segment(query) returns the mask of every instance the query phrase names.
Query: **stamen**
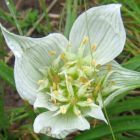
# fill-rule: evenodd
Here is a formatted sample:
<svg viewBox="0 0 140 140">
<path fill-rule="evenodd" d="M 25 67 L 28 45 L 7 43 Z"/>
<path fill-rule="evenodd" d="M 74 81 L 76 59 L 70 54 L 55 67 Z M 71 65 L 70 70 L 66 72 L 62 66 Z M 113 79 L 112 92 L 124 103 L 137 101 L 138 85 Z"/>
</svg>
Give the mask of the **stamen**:
<svg viewBox="0 0 140 140">
<path fill-rule="evenodd" d="M 85 72 L 90 70 L 90 67 L 88 66 L 84 66 L 83 65 L 82 70 L 86 71 Z"/>
<path fill-rule="evenodd" d="M 53 90 L 56 90 L 57 89 L 57 85 L 54 81 L 53 83 Z"/>
<path fill-rule="evenodd" d="M 60 106 L 60 111 L 62 114 L 66 114 L 67 110 L 64 106 Z"/>
<path fill-rule="evenodd" d="M 68 82 L 72 82 L 72 77 L 71 76 L 67 76 Z"/>
<path fill-rule="evenodd" d="M 97 64 L 96 69 L 100 70 L 99 69 L 101 68 L 101 64 Z"/>
<path fill-rule="evenodd" d="M 92 63 L 95 67 L 97 64 L 95 59 L 93 59 L 92 62 Z"/>
<path fill-rule="evenodd" d="M 57 103 L 55 98 L 53 96 L 51 99 L 54 104 L 56 104 Z"/>
<path fill-rule="evenodd" d="M 84 45 L 88 43 L 89 41 L 89 40 L 88 36 L 85 36 L 82 41 L 81 44 L 82 45 Z"/>
<path fill-rule="evenodd" d="M 91 47 L 92 51 L 95 52 L 97 47 L 94 43 Z"/>
<path fill-rule="evenodd" d="M 81 111 L 76 107 L 78 106 L 74 106 L 74 110 L 73 110 L 76 115 L 79 116 L 81 115 Z"/>
<path fill-rule="evenodd" d="M 79 110 L 78 110 L 75 112 L 77 116 L 80 116 L 81 115 L 81 111 Z"/>
<path fill-rule="evenodd" d="M 87 98 L 87 101 L 89 104 L 94 102 L 93 101 L 91 98 Z"/>
<path fill-rule="evenodd" d="M 66 60 L 65 55 L 65 53 L 62 53 L 60 56 L 60 57 L 63 61 Z"/>
<path fill-rule="evenodd" d="M 88 79 L 84 77 L 80 77 L 79 81 L 82 83 L 87 83 L 88 81 Z"/>
<path fill-rule="evenodd" d="M 38 80 L 37 84 L 40 85 L 45 82 L 43 81 L 45 80 Z"/>
<path fill-rule="evenodd" d="M 52 92 L 57 96 L 58 96 L 58 92 L 59 91 L 55 90 Z"/>
<path fill-rule="evenodd" d="M 52 50 L 52 51 L 47 52 L 50 53 L 48 54 L 52 56 L 56 54 L 56 52 Z"/>
</svg>

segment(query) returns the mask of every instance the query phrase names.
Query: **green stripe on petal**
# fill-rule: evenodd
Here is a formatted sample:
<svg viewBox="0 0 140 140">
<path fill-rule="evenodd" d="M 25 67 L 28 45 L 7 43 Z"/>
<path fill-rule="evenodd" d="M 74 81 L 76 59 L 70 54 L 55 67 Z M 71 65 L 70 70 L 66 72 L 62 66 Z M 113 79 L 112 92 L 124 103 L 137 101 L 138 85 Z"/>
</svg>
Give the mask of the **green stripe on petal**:
<svg viewBox="0 0 140 140">
<path fill-rule="evenodd" d="M 103 66 L 102 70 L 105 72 L 106 71 L 108 66 L 110 65 L 111 69 L 110 72 L 112 72 L 112 74 L 109 78 L 108 81 L 110 81 L 114 82 L 114 83 L 110 89 L 108 91 L 108 95 L 105 100 L 104 102 L 106 106 L 107 105 L 114 99 L 114 98 L 118 96 L 126 93 L 126 92 L 140 87 L 140 73 L 135 71 L 129 70 L 124 68 L 116 62 L 114 61 L 110 63 L 104 66 Z M 104 96 L 104 93 L 103 94 Z"/>
<path fill-rule="evenodd" d="M 46 112 L 37 116 L 34 123 L 34 131 L 37 133 L 43 133 L 48 135 L 54 137 L 61 139 L 65 137 L 67 135 L 76 130 L 83 130 L 91 128 L 87 120 L 81 116 L 73 115 L 75 114 L 71 113 L 70 112 L 64 115 L 60 114 L 56 116 L 53 116 L 54 113 L 52 112 Z"/>
<path fill-rule="evenodd" d="M 58 107 L 54 105 L 56 104 L 54 104 L 50 101 L 51 99 L 50 95 L 49 95 L 46 93 L 39 93 L 38 92 L 37 97 L 34 103 L 34 106 L 35 110 L 37 108 L 45 108 L 51 111 L 55 111 L 59 108 Z"/>
<path fill-rule="evenodd" d="M 42 73 L 38 70 L 40 69 L 51 64 L 51 62 L 57 58 L 60 53 L 67 47 L 68 43 L 67 39 L 62 35 L 57 33 L 53 33 L 48 35 L 48 36 L 41 38 L 34 38 L 21 36 L 13 34 L 8 31 L 1 25 L 0 28 L 1 26 L 2 31 L 8 46 L 13 52 L 15 56 L 15 62 L 14 73 L 17 90 L 22 98 L 28 101 L 29 101 L 29 103 L 33 104 L 36 98 L 37 90 L 38 89 L 37 82 L 38 80 L 42 79 Z"/>
<path fill-rule="evenodd" d="M 93 103 L 93 104 L 90 110 L 87 110 L 86 116 L 87 115 L 94 118 L 101 120 L 107 123 L 107 121 L 105 117 L 101 107 Z"/>
<path fill-rule="evenodd" d="M 69 39 L 71 43 L 74 50 L 78 49 L 84 37 L 89 36 L 89 43 L 87 43 L 86 51 L 87 51 L 89 55 L 90 47 L 94 50 L 93 51 L 93 57 L 99 65 L 100 64 L 104 64 L 112 60 L 122 52 L 125 42 L 126 38 L 126 34 L 124 28 L 121 17 L 120 10 L 121 5 L 119 4 L 108 4 L 110 5 L 106 5 L 92 8 L 80 15 L 74 23 L 70 33 Z"/>
</svg>

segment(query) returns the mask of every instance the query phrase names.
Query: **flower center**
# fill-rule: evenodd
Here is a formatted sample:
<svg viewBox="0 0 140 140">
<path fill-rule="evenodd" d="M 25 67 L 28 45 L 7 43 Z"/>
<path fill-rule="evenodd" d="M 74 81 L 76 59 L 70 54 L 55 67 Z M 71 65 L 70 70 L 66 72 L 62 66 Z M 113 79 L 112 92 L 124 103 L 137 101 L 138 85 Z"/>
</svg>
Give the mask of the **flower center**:
<svg viewBox="0 0 140 140">
<path fill-rule="evenodd" d="M 64 52 L 57 57 L 54 61 L 51 66 L 44 68 L 40 70 L 43 74 L 43 78 L 42 79 L 38 81 L 39 89 L 40 91 L 45 93 L 49 95 L 51 101 L 54 105 L 58 106 L 58 113 L 64 114 L 68 111 L 72 111 L 77 115 L 79 115 L 84 112 L 84 108 L 89 108 L 93 105 L 91 104 L 96 101 L 97 96 L 100 91 L 101 87 L 99 85 L 101 79 L 99 77 L 99 71 L 100 67 L 97 64 L 95 60 L 91 60 L 91 58 L 87 56 L 84 56 L 84 46 L 87 42 L 88 40 L 86 37 L 82 42 L 82 44 L 79 49 L 77 54 L 75 54 L 69 51 Z M 95 47 L 94 45 L 94 49 L 95 51 Z"/>
</svg>

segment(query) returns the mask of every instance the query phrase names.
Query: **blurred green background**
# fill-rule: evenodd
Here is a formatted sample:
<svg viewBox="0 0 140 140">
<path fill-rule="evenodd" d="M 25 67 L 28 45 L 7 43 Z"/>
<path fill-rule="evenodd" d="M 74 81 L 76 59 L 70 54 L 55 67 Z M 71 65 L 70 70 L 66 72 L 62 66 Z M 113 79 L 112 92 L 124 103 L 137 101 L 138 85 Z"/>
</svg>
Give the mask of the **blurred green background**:
<svg viewBox="0 0 140 140">
<path fill-rule="evenodd" d="M 64 35 L 68 37 L 72 24 L 80 13 L 85 10 L 85 4 L 87 9 L 91 7 L 112 3 L 122 3 L 122 15 L 127 35 L 127 39 L 123 53 L 117 57 L 117 61 L 127 68 L 133 70 L 140 71 L 140 0 L 73 0 L 16 0 L 0 0 L 0 22 L 10 31 L 18 34 L 22 34 L 26 36 L 39 37 L 45 36 L 51 32 L 59 32 L 64 33 Z M 34 119 L 36 115 L 31 107 L 28 103 L 21 100 L 16 90 L 13 75 L 14 56 L 10 51 L 6 45 L 3 37 L 0 31 L 0 140 L 49 140 L 53 139 L 43 135 L 38 135 L 33 132 L 32 126 Z M 125 96 L 120 99 L 118 99 L 110 106 L 107 109 L 113 130 L 117 140 L 140 140 L 140 89 L 136 89 L 135 91 L 130 92 Z M 95 120 L 91 120 L 92 129 L 84 132 L 76 132 L 70 135 L 65 139 L 69 140 L 112 140 L 111 133 L 108 126 L 99 122 L 95 124 Z"/>
</svg>

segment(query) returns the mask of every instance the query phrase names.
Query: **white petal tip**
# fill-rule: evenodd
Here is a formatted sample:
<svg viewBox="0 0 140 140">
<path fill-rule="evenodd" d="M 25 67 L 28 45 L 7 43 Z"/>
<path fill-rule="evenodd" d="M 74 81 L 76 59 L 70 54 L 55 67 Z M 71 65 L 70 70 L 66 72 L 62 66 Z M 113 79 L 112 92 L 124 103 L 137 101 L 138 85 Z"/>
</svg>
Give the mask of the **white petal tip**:
<svg viewBox="0 0 140 140">
<path fill-rule="evenodd" d="M 106 6 L 110 6 L 110 7 L 113 11 L 116 10 L 120 10 L 120 9 L 122 5 L 123 4 L 111 4 Z"/>
</svg>

